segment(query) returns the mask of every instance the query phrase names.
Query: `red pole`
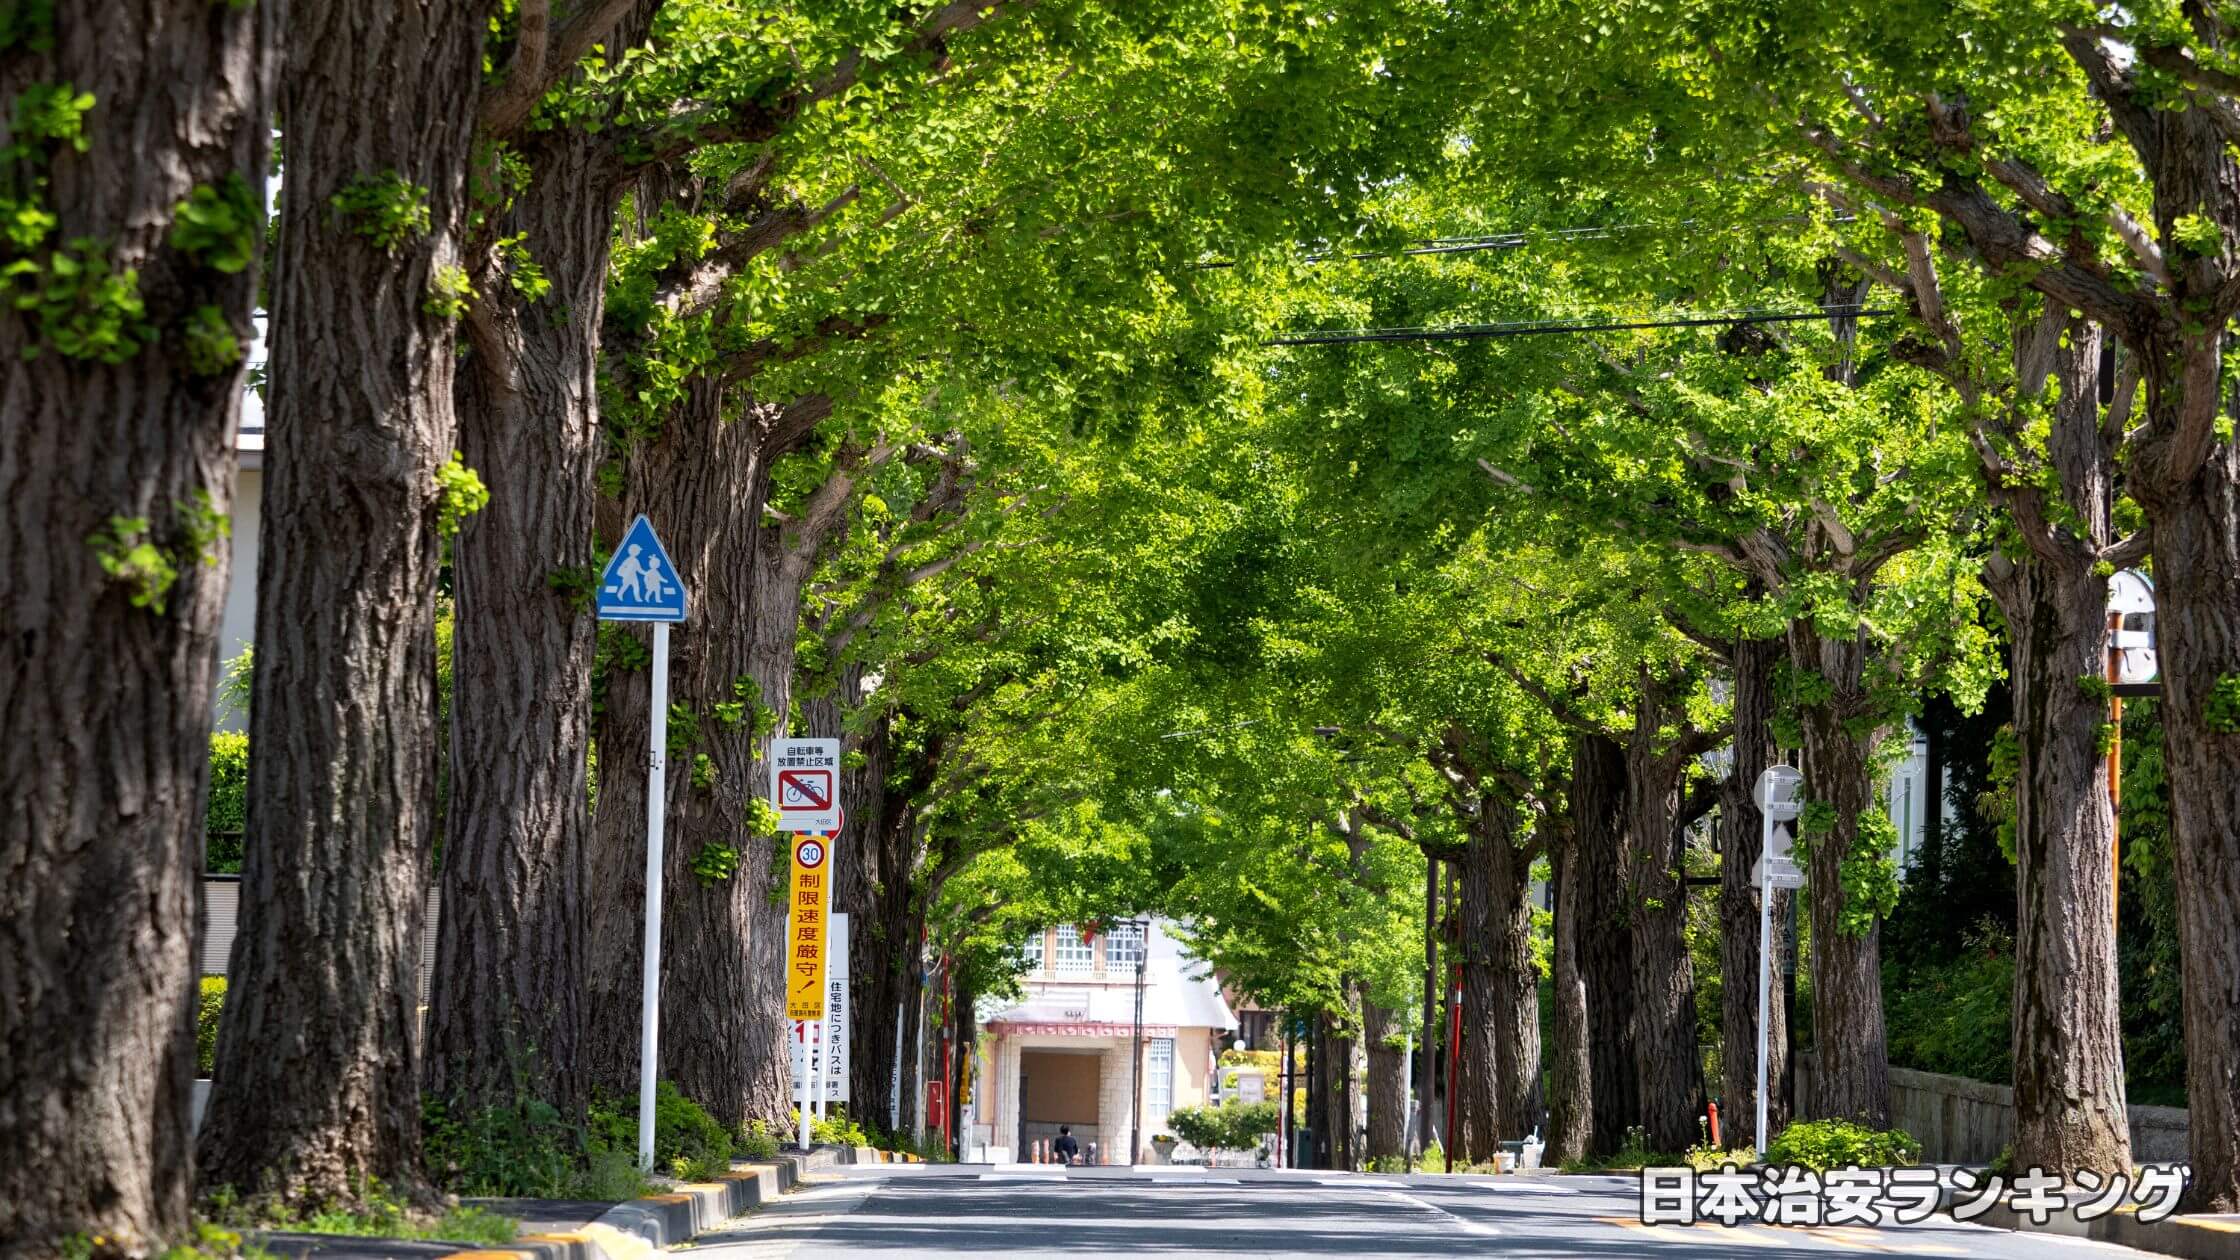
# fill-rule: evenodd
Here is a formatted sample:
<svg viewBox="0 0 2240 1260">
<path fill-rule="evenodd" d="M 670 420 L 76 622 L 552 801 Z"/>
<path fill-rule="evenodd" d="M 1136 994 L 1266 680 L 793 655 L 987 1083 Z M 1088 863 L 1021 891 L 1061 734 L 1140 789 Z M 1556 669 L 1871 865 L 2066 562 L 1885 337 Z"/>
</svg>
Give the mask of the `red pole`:
<svg viewBox="0 0 2240 1260">
<path fill-rule="evenodd" d="M 1707 1104 L 1709 1137 L 1712 1149 L 1716 1151 L 1724 1149 L 1721 1132 L 1718 1103 L 1712 1102 Z"/>
<path fill-rule="evenodd" d="M 1449 1058 L 1446 1106 L 1447 1139 L 1443 1149 L 1446 1171 L 1451 1172 L 1458 1138 L 1456 1127 L 1457 1106 L 1459 1093 L 1459 1057 L 1463 1028 L 1461 1018 L 1462 995 L 1459 966 L 1452 969 L 1449 1003 Z"/>
</svg>

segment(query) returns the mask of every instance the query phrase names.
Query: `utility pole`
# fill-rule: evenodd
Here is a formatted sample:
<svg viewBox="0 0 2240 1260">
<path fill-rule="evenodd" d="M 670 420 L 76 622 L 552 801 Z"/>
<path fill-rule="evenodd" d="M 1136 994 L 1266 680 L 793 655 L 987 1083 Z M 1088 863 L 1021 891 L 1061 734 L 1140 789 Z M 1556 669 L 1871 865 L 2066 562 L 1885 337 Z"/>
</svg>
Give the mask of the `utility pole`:
<svg viewBox="0 0 2240 1260">
<path fill-rule="evenodd" d="M 1131 1080 L 1130 1165 L 1136 1163 L 1140 1155 L 1140 1125 L 1142 1113 L 1141 1079 L 1143 1052 L 1143 1013 L 1146 969 L 1149 947 L 1149 923 L 1148 919 L 1136 921 L 1140 945 L 1136 967 L 1134 1017 L 1130 1076 Z"/>
</svg>

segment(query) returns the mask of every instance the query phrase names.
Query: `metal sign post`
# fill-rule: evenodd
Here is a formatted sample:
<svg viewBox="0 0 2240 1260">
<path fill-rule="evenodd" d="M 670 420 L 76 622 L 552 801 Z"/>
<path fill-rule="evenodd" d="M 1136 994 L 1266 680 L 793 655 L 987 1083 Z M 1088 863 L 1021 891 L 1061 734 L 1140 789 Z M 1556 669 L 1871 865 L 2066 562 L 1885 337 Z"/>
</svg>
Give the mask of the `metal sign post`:
<svg viewBox="0 0 2240 1260">
<path fill-rule="evenodd" d="M 660 956 L 665 803 L 665 762 L 669 625 L 685 621 L 687 600 L 678 572 L 643 513 L 634 519 L 602 574 L 596 593 L 596 616 L 601 620 L 653 623 L 648 768 L 646 884 L 642 968 L 638 1159 L 640 1171 L 651 1171 L 653 1160 L 661 962 Z"/>
<path fill-rule="evenodd" d="M 2152 697 L 2160 694 L 2154 590 L 2151 578 L 2135 569 L 2114 573 L 2109 582 L 2107 602 L 2109 630 L 2107 680 L 2110 685 L 2109 718 L 2111 733 L 2107 770 L 2111 807 L 2115 813 L 2111 862 L 2111 916 L 2119 921 L 2118 906 L 2121 866 L 2120 810 L 2123 701 L 2125 695 Z"/>
<path fill-rule="evenodd" d="M 831 886 L 828 869 L 829 845 L 824 835 L 804 832 L 793 837 L 790 888 L 791 923 L 787 951 L 787 1018 L 798 1022 L 802 1044 L 803 1066 L 798 1091 L 797 1144 L 803 1151 L 809 1150 L 816 1073 L 812 1062 L 824 1015 L 827 914 Z"/>
<path fill-rule="evenodd" d="M 1762 1158 L 1767 1150 L 1771 953 L 1771 893 L 1776 887 L 1801 888 L 1804 878 L 1791 857 L 1794 821 L 1801 809 L 1802 774 L 1793 767 L 1769 766 L 1758 779 L 1753 794 L 1762 816 L 1762 844 L 1756 873 L 1760 894 L 1760 950 L 1758 977 L 1755 1143 L 1758 1155 Z"/>
<path fill-rule="evenodd" d="M 837 887 L 832 875 L 832 858 L 844 817 L 840 800 L 840 740 L 830 738 L 780 739 L 770 743 L 770 802 L 785 829 L 793 832 L 790 928 L 786 953 L 787 1019 L 801 1021 L 804 1063 L 797 1120 L 797 1145 L 804 1151 L 810 1149 L 810 1119 L 823 1116 L 823 1056 L 813 1051 L 831 1052 L 823 1032 L 829 976 L 827 968 L 831 899 Z"/>
</svg>

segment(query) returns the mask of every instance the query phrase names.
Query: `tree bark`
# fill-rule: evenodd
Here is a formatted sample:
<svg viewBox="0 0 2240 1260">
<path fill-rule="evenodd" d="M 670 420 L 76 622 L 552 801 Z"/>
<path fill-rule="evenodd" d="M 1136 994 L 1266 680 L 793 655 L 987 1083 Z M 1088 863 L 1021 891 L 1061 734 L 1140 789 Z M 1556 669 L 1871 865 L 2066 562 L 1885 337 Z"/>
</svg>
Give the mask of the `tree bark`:
<svg viewBox="0 0 2240 1260">
<path fill-rule="evenodd" d="M 1625 742 L 1627 822 L 1626 888 L 1632 914 L 1634 1067 L 1640 1090 L 1641 1121 L 1652 1151 L 1679 1151 L 1697 1141 L 1696 1116 L 1701 1113 L 1702 1075 L 1694 1006 L 1692 961 L 1685 941 L 1686 894 L 1681 863 L 1682 836 L 1677 825 L 1679 787 L 1690 757 L 1664 744 L 1659 731 L 1676 713 L 1668 703 L 1662 684 L 1644 672 L 1639 681 L 1632 729 Z"/>
<path fill-rule="evenodd" d="M 2066 511 L 2058 531 L 2044 525 L 2043 485 L 2014 486 L 1987 468 L 1991 496 L 2015 514 L 2028 547 L 2015 557 L 1996 556 L 1987 567 L 1986 582 L 1999 602 L 2010 640 L 2014 732 L 2020 752 L 2015 839 L 2017 922 L 2012 1034 L 2016 1115 L 2015 1166 L 2095 1170 L 2104 1176 L 2129 1173 L 2131 1162 L 2122 1049 L 2114 897 L 2115 811 L 2100 735 L 2108 716 L 2103 690 L 2107 659 L 2107 580 L 2095 570 L 2109 540 L 2115 451 L 2101 424 L 2097 384 L 2101 339 L 2097 326 L 2073 320 L 2040 328 L 2041 336 L 2062 329 L 2049 363 L 2060 386 L 2045 452 Z"/>
<path fill-rule="evenodd" d="M 2233 930 L 2234 907 L 2240 907 L 2240 735 L 2231 718 L 2235 689 L 2240 689 L 2240 448 L 2222 442 L 2200 471 L 2181 485 L 2133 491 L 2147 507 L 2153 531 L 2165 746 L 2174 824 L 2188 1089 L 2190 1184 L 2187 1211 L 2240 1212 L 2240 979 L 2240 934 Z"/>
<path fill-rule="evenodd" d="M 691 619 L 672 631 L 663 893 L 660 1059 L 656 1071 L 730 1127 L 747 1118 L 750 1095 L 758 1102 L 754 1115 L 780 1128 L 789 1109 L 790 1073 L 782 1032 L 783 985 L 775 970 L 754 967 L 754 936 L 782 939 L 784 911 L 769 904 L 787 857 L 779 838 L 742 835 L 739 823 L 750 797 L 760 792 L 754 772 L 784 701 L 786 678 L 774 698 L 762 688 L 767 678 L 751 669 L 761 595 L 772 561 L 763 510 L 769 495 L 768 414 L 726 419 L 721 385 L 697 379 L 656 436 L 626 455 L 625 496 L 606 525 L 614 537 L 641 511 L 656 523 L 687 590 Z M 638 1087 L 646 777 L 639 772 L 649 735 L 649 692 L 642 648 L 627 670 L 618 650 L 604 680 L 595 738 L 610 772 L 601 775 L 592 856 L 591 956 L 585 1062 L 597 1091 L 626 1096 Z M 737 865 L 730 878 L 703 883 L 693 869 L 708 826 L 687 830 L 686 818 L 714 816 L 726 829 L 713 838 L 737 847 Z M 733 684 L 744 678 L 749 705 L 732 735 L 695 742 L 720 724 L 707 705 L 742 698 Z M 705 1042 L 703 1022 L 720 1014 L 735 1021 L 741 1035 Z M 609 628 L 607 635 L 642 640 L 642 630 Z M 696 785 L 700 755 L 715 778 Z"/>
<path fill-rule="evenodd" d="M 1731 1149 L 1755 1145 L 1761 914 L 1758 887 L 1751 877 L 1763 846 L 1763 818 L 1754 801 L 1755 782 L 1777 758 L 1770 723 L 1773 716 L 1772 671 L 1783 650 L 1780 641 L 1739 637 L 1733 650 L 1733 763 L 1720 795 L 1721 863 L 1720 889 L 1722 992 L 1722 1138 Z M 1789 1118 L 1778 1088 L 1789 1054 L 1786 1022 L 1772 1015 L 1766 1040 L 1768 1136 L 1786 1126 Z M 1785 925 L 1792 891 L 1774 890 L 1770 911 L 1776 925 Z M 1785 926 L 1775 927 L 1775 955 L 1766 965 L 1778 973 Z"/>
<path fill-rule="evenodd" d="M 1334 1170 L 1355 1170 L 1359 1167 L 1353 1124 L 1353 1080 L 1354 1044 L 1345 1013 L 1322 1012 L 1316 1016 L 1319 1024 L 1315 1071 L 1317 1082 L 1314 1125 L 1327 1161 L 1323 1166 Z"/>
<path fill-rule="evenodd" d="M 602 162 L 605 137 L 567 127 L 527 147 L 533 178 L 499 229 L 521 236 L 554 288 L 535 304 L 511 290 L 501 269 L 485 266 L 475 277 L 482 297 L 468 325 L 471 352 L 457 381 L 462 451 L 487 482 L 491 502 L 462 528 L 454 553 L 455 624 L 450 788 L 445 823 L 442 914 L 429 1025 L 427 1080 L 429 1091 L 468 1106 L 507 1101 L 519 1090 L 574 1114 L 586 1098 L 580 1065 L 586 914 L 583 900 L 590 813 L 587 777 L 592 722 L 591 667 L 597 625 L 588 607 L 596 519 L 593 474 L 603 448 L 596 410 L 598 337 L 617 190 Z M 617 755 L 609 770 L 625 774 L 633 758 Z"/>
<path fill-rule="evenodd" d="M 1875 704 L 1864 688 L 1867 649 L 1863 634 L 1841 640 L 1820 638 L 1806 621 L 1792 622 L 1788 638 L 1792 665 L 1826 685 L 1827 698 L 1799 703 L 1806 804 L 1796 843 L 1803 852 L 1811 918 L 1813 1023 L 1816 1051 L 1811 1097 L 1799 1106 L 1815 1118 L 1849 1119 L 1881 1130 L 1890 1124 L 1890 1092 L 1879 960 L 1879 915 L 1857 932 L 1841 926 L 1850 897 L 1842 877 L 1845 860 L 1872 841 L 1863 833 L 1862 820 L 1884 808 L 1873 774 L 1872 753 L 1888 730 L 1873 718 Z M 1888 855 L 1860 853 L 1858 861 L 1875 861 Z"/>
<path fill-rule="evenodd" d="M 1408 1101 L 1404 1085 L 1405 1049 L 1391 1040 L 1398 1035 L 1399 1021 L 1392 1011 L 1373 1003 L 1364 992 L 1361 998 L 1367 1054 L 1366 1102 L 1368 1124 L 1363 1154 L 1366 1164 L 1374 1170 L 1380 1162 L 1405 1158 Z"/>
<path fill-rule="evenodd" d="M 435 475 L 454 450 L 454 327 L 432 298 L 439 276 L 458 266 L 474 100 L 489 5 L 479 0 L 435 0 L 416 6 L 301 6 L 293 10 L 281 99 L 290 162 L 272 290 L 271 418 L 264 489 L 247 837 L 240 910 L 212 1097 L 201 1138 L 204 1182 L 304 1204 L 356 1201 L 373 1178 L 406 1195 L 420 1194 L 420 1083 L 417 1070 L 418 950 L 432 837 L 436 701 L 433 627 L 443 494 Z M 394 243 L 377 239 L 373 212 L 338 210 L 334 199 L 392 179 L 412 187 L 380 193 L 389 202 L 425 202 L 427 226 Z"/>
<path fill-rule="evenodd" d="M 1440 882 L 1442 859 L 1426 852 L 1424 949 L 1426 961 L 1422 997 L 1422 1034 L 1418 1050 L 1420 1058 L 1416 1089 L 1420 1099 L 1419 1150 L 1428 1152 L 1435 1140 L 1440 1117 L 1438 1081 L 1444 1026 L 1439 1017 L 1442 974 L 1439 955 L 1440 931 Z"/>
<path fill-rule="evenodd" d="M 1543 1161 L 1550 1168 L 1586 1157 L 1593 1122 L 1592 1075 L 1586 983 L 1580 959 L 1580 864 L 1575 836 L 1567 825 L 1550 838 L 1552 914 L 1552 1025 L 1547 1052 L 1547 1128 Z"/>
<path fill-rule="evenodd" d="M 881 713 L 862 733 L 847 733 L 845 698 L 859 697 L 864 668 L 853 662 L 840 670 L 830 689 L 800 703 L 808 736 L 842 739 L 845 750 L 861 759 L 859 764 L 842 767 L 840 791 L 849 813 L 837 860 L 835 904 L 848 915 L 856 944 L 850 967 L 850 1115 L 887 1128 L 898 1059 L 897 1018 L 916 990 L 922 916 L 915 912 L 913 881 L 916 870 L 915 820 L 908 800 L 919 785 L 915 759 L 905 785 L 889 783 L 896 775 L 888 715 Z"/>
<path fill-rule="evenodd" d="M 470 354 L 456 384 L 462 452 L 484 478 L 491 502 L 464 526 L 455 546 L 453 577 L 457 599 L 441 921 L 429 1024 L 427 1088 L 464 1106 L 510 1101 L 521 1092 L 575 1115 L 587 1098 L 579 1044 L 583 1030 L 592 699 L 595 469 L 605 450 L 597 414 L 597 369 L 610 251 L 623 174 L 608 127 L 571 125 L 509 138 L 531 175 L 504 213 L 494 211 L 473 251 L 477 300 L 467 325 Z M 637 0 L 602 41 L 611 59 L 642 41 L 661 0 Z M 542 271 L 551 291 L 534 299 L 514 289 L 513 261 L 492 243 L 510 237 Z"/>
<path fill-rule="evenodd" d="M 1490 1160 L 1503 1139 L 1521 1139 L 1538 1125 L 1540 1101 L 1540 1039 L 1536 972 L 1531 953 L 1530 850 L 1517 844 L 1518 812 L 1512 803 L 1490 796 L 1480 798 L 1476 834 L 1463 855 L 1462 874 L 1464 929 L 1461 950 L 1465 1020 L 1459 1156 L 1473 1163 Z"/>
<path fill-rule="evenodd" d="M 853 483 L 838 472 L 792 526 L 764 523 L 771 464 L 805 437 L 831 405 L 820 396 L 780 408 L 750 404 L 742 419 L 725 419 L 720 386 L 702 379 L 652 442 L 632 452 L 626 483 L 633 501 L 616 520 L 640 510 L 659 522 L 692 599 L 693 620 L 672 639 L 669 810 L 664 872 L 661 1073 L 729 1128 L 754 1119 L 781 1129 L 792 1111 L 782 968 L 785 912 L 774 900 L 787 856 L 780 838 L 742 836 L 740 822 L 765 791 L 767 749 L 790 702 L 802 590 Z M 630 892 L 622 868 L 642 852 L 643 780 L 627 774 L 602 785 L 596 828 L 591 1024 L 587 1037 L 595 1084 L 617 1091 L 637 1079 L 637 935 L 598 926 L 638 921 L 644 894 L 641 874 Z M 645 687 L 634 678 L 609 680 L 599 727 L 599 747 L 632 750 L 646 745 Z M 736 852 L 736 868 L 728 877 L 702 880 L 694 862 L 726 850 Z M 739 721 L 726 720 L 716 706 L 751 701 Z"/>
<path fill-rule="evenodd" d="M 176 207 L 195 190 L 239 178 L 261 208 L 277 57 L 275 9 L 215 10 L 198 0 L 138 0 L 15 10 L 23 41 L 0 57 L 0 100 L 15 101 L 34 84 L 67 84 L 96 101 L 84 120 L 86 151 L 18 135 L 12 178 L 46 183 L 28 195 L 57 221 L 38 246 L 0 245 L 0 263 L 47 267 L 64 242 L 98 241 L 115 272 L 135 277 L 151 329 L 109 361 L 59 342 L 31 311 L 0 314 L 0 657 L 0 713 L 15 736 L 0 766 L 0 1095 L 0 1255 L 53 1255 L 67 1236 L 105 1235 L 121 1253 L 156 1252 L 188 1227 L 195 970 L 213 675 L 229 554 L 222 538 L 202 534 L 230 510 L 243 368 L 192 361 L 180 334 L 205 309 L 247 344 L 256 270 L 222 271 L 166 242 Z M 95 539 L 117 518 L 137 519 L 177 574 L 157 595 L 104 571 Z"/>
<path fill-rule="evenodd" d="M 1579 924 L 1578 937 L 1590 1043 L 1591 1153 L 1600 1157 L 1614 1154 L 1624 1145 L 1628 1128 L 1641 1122 L 1641 1094 L 1635 1059 L 1633 942 L 1630 909 L 1625 893 L 1627 769 L 1624 747 L 1606 735 L 1576 735 L 1573 740 L 1572 804 L 1577 843 Z"/>
</svg>

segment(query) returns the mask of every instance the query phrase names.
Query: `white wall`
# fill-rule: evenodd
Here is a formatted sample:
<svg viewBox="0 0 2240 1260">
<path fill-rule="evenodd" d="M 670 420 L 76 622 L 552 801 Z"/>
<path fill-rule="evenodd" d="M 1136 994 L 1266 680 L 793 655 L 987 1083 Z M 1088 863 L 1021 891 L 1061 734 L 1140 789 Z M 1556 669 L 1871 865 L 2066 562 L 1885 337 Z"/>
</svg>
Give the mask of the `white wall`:
<svg viewBox="0 0 2240 1260">
<path fill-rule="evenodd" d="M 256 604 L 256 579 L 261 498 L 262 434 L 244 434 L 231 511 L 231 566 L 219 637 L 219 665 L 221 672 L 253 639 Z M 221 731 L 245 730 L 247 713 L 237 711 L 220 696 L 213 700 L 213 728 Z M 251 442 L 256 449 L 246 449 Z"/>
</svg>

